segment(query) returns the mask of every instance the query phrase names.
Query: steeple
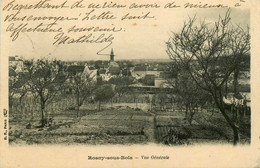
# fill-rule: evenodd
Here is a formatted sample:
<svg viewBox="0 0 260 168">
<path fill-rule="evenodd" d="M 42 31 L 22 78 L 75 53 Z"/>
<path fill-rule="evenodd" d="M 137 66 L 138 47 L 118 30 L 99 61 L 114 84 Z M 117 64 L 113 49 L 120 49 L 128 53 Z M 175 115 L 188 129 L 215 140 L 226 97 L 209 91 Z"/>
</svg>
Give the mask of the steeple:
<svg viewBox="0 0 260 168">
<path fill-rule="evenodd" d="M 113 62 L 114 60 L 114 56 L 115 56 L 113 51 L 113 47 L 111 50 L 110 57 L 110 62 Z"/>
</svg>

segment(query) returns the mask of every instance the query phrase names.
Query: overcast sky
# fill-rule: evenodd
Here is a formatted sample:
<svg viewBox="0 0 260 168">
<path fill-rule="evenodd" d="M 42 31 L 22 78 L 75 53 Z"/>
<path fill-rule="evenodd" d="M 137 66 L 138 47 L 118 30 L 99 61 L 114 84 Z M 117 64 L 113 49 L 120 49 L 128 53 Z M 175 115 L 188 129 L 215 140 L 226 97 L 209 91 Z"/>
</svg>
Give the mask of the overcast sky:
<svg viewBox="0 0 260 168">
<path fill-rule="evenodd" d="M 227 9 L 209 9 L 193 10 L 189 9 L 185 10 L 181 9 L 177 9 L 173 10 L 157 10 L 156 16 L 156 20 L 136 21 L 128 21 L 123 23 L 118 21 L 113 23 L 108 22 L 104 23 L 110 25 L 112 24 L 122 26 L 125 30 L 125 32 L 121 32 L 114 35 L 115 39 L 110 47 L 102 52 L 108 55 L 113 47 L 115 55 L 115 60 L 122 59 L 169 59 L 165 51 L 166 50 L 165 41 L 167 41 L 172 30 L 173 32 L 180 31 L 184 21 L 196 14 L 197 20 L 206 19 L 206 22 L 214 22 L 218 19 L 219 15 L 224 16 Z M 54 57 L 58 59 L 68 61 L 77 60 L 107 60 L 109 56 L 102 56 L 95 54 L 107 44 L 79 44 L 55 46 L 52 45 L 53 41 L 53 37 L 55 34 L 48 35 L 39 33 L 33 36 L 29 33 L 22 33 L 15 42 L 7 41 L 7 43 L 10 43 L 9 54 L 11 56 L 18 55 L 27 58 Z M 232 9 L 231 14 L 232 22 L 241 25 L 243 28 L 250 24 L 250 11 L 246 9 Z M 86 26 L 86 22 L 85 24 L 78 26 Z M 89 26 L 94 23 L 88 23 Z"/>
</svg>

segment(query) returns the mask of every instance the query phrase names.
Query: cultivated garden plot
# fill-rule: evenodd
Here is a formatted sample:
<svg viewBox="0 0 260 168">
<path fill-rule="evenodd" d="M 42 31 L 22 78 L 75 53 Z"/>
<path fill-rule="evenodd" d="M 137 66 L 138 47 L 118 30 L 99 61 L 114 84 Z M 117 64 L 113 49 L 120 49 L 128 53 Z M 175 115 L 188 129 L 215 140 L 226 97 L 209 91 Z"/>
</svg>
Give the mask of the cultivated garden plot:
<svg viewBox="0 0 260 168">
<path fill-rule="evenodd" d="M 58 115 L 53 118 L 53 124 L 42 129 L 40 126 L 39 120 L 34 120 L 29 128 L 27 120 L 18 122 L 10 121 L 10 126 L 11 124 L 9 141 L 11 145 L 28 144 L 57 144 L 72 145 L 83 144 L 87 145 L 112 144 L 125 144 L 123 145 L 157 143 L 169 145 L 188 145 L 203 144 L 207 143 L 211 144 L 226 143 L 232 143 L 232 131 L 225 122 L 224 119 L 218 111 L 212 113 L 205 110 L 200 111 L 194 116 L 194 120 L 191 125 L 185 118 L 184 112 L 177 110 L 173 112 L 150 112 L 137 110 L 130 108 L 121 108 L 110 109 L 99 111 L 90 111 L 82 110 L 80 119 L 70 114 L 76 111 L 67 111 Z M 241 127 L 241 143 L 246 144 L 250 144 L 250 126 L 247 117 L 244 121 L 243 127 Z"/>
<path fill-rule="evenodd" d="M 99 112 L 90 114 L 84 116 L 80 119 L 70 118 L 64 119 L 66 117 L 56 116 L 60 119 L 55 122 L 55 116 L 54 119 L 55 124 L 51 126 L 44 128 L 40 128 L 38 122 L 33 122 L 31 128 L 26 128 L 27 122 L 10 122 L 12 126 L 10 134 L 10 143 L 13 144 L 17 143 L 30 144 L 80 144 L 78 143 L 94 145 L 95 144 L 134 144 L 138 143 L 143 144 L 153 141 L 153 130 L 152 132 L 154 126 L 151 118 L 154 118 L 151 114 L 149 115 L 143 112 L 135 113 L 135 111 L 129 112 L 122 111 L 104 110 L 103 112 Z M 132 119 L 140 117 L 138 119 Z M 60 118 L 63 118 L 61 121 Z"/>
</svg>

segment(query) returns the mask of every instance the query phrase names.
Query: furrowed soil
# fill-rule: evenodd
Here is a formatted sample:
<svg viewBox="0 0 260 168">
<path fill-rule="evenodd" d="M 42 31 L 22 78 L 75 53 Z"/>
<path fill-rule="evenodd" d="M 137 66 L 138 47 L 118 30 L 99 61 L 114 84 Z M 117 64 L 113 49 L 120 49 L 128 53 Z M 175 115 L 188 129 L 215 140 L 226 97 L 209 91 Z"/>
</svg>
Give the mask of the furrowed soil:
<svg viewBox="0 0 260 168">
<path fill-rule="evenodd" d="M 23 119 L 17 120 L 10 118 L 9 124 L 10 126 L 9 133 L 9 142 L 14 145 L 31 144 L 61 144 L 68 145 L 83 144 L 90 145 L 113 144 L 122 144 L 127 145 L 136 144 L 159 143 L 170 145 L 191 145 L 212 143 L 217 144 L 232 144 L 233 138 L 233 132 L 222 115 L 218 112 L 211 113 L 204 110 L 199 112 L 194 115 L 194 119 L 191 124 L 186 120 L 184 118 L 184 112 L 179 111 L 169 112 L 148 112 L 128 107 L 119 107 L 114 109 L 107 109 L 99 112 L 94 110 L 80 110 L 80 118 L 76 118 L 76 111 L 71 110 L 54 115 L 52 125 L 44 128 L 39 127 L 40 117 L 33 120 Z M 250 144 L 250 116 L 244 119 L 239 131 L 240 131 L 241 144 Z M 170 135 L 169 137 L 170 132 L 174 132 L 174 140 Z M 31 126 L 30 128 L 26 127 L 30 121 Z"/>
<path fill-rule="evenodd" d="M 9 121 L 11 127 L 9 135 L 9 140 L 10 144 L 80 144 L 88 144 L 92 145 L 99 144 L 145 144 L 153 141 L 153 118 L 152 114 L 146 112 L 140 111 L 136 111 L 132 109 L 115 109 L 111 110 L 105 110 L 100 112 L 90 111 L 80 111 L 86 114 L 79 119 L 68 117 L 63 114 L 58 115 L 54 117 L 54 123 L 52 126 L 41 128 L 39 126 L 39 120 L 32 122 L 31 120 L 32 127 L 26 130 L 26 125 L 30 122 L 26 121 L 22 121 L 18 122 Z M 71 111 L 66 112 L 71 114 Z"/>
</svg>

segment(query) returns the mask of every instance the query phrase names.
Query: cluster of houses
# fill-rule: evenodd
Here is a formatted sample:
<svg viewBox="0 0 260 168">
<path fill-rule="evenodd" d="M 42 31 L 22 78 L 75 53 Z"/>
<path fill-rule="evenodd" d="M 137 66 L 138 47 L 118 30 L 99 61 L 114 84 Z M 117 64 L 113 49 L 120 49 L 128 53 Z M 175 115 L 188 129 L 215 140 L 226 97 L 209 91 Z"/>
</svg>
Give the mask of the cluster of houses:
<svg viewBox="0 0 260 168">
<path fill-rule="evenodd" d="M 108 81 L 112 78 L 116 77 L 125 76 L 133 77 L 136 81 L 141 81 L 141 79 L 145 79 L 149 83 L 137 82 L 132 86 L 140 86 L 163 87 L 168 87 L 167 83 L 167 79 L 170 78 L 171 74 L 169 70 L 167 67 L 158 65 L 158 64 L 154 67 L 150 65 L 140 64 L 133 65 L 129 66 L 124 62 L 121 64 L 115 61 L 114 56 L 114 52 L 112 48 L 110 55 L 110 60 L 105 62 L 106 61 L 100 61 L 96 66 L 93 64 L 86 63 L 85 65 L 70 65 L 68 68 L 68 72 L 72 73 L 73 74 L 77 73 L 90 74 L 96 78 L 97 82 Z"/>
<path fill-rule="evenodd" d="M 170 78 L 171 74 L 168 67 L 163 65 L 158 64 L 154 66 L 147 64 L 138 64 L 129 66 L 124 62 L 117 63 L 114 58 L 115 57 L 113 49 L 111 49 L 110 57 L 110 61 L 100 61 L 97 66 L 87 63 L 83 64 L 79 64 L 75 62 L 68 64 L 68 68 L 67 70 L 71 76 L 79 73 L 83 75 L 88 74 L 98 82 L 107 81 L 114 77 L 127 76 L 132 77 L 136 82 L 131 87 L 153 87 L 151 88 L 170 87 L 167 83 L 167 79 Z M 9 57 L 9 73 L 16 72 L 23 72 L 23 59 L 18 56 Z M 146 82 L 142 82 L 143 78 Z"/>
<path fill-rule="evenodd" d="M 102 61 L 82 64 L 80 65 L 74 62 L 68 64 L 68 68 L 67 70 L 71 76 L 75 75 L 79 73 L 84 75 L 85 74 L 89 74 L 91 78 L 97 81 L 97 83 L 101 83 L 104 81 L 109 81 L 111 78 L 123 76 L 128 76 L 133 78 L 136 82 L 128 87 L 134 88 L 134 90 L 145 90 L 153 93 L 157 91 L 162 88 L 168 89 L 172 87 L 168 84 L 167 80 L 177 78 L 175 73 L 175 77 L 170 70 L 170 67 L 166 66 L 166 64 L 154 63 L 148 64 L 150 63 L 137 63 L 129 65 L 123 61 L 119 62 L 115 61 L 115 55 L 113 49 L 111 49 L 110 57 L 109 61 Z M 248 70 L 243 72 L 239 79 L 238 83 L 243 86 L 242 90 L 240 92 L 243 97 L 247 100 L 249 107 L 251 102 L 250 93 L 250 71 Z M 13 72 L 19 72 L 23 71 L 23 60 L 17 56 L 13 57 L 9 57 L 9 74 Z M 226 98 L 230 100 L 233 98 Z M 230 101 L 224 100 L 228 103 Z"/>
</svg>

